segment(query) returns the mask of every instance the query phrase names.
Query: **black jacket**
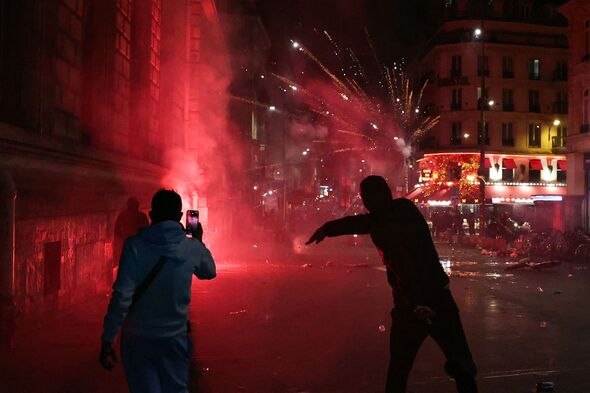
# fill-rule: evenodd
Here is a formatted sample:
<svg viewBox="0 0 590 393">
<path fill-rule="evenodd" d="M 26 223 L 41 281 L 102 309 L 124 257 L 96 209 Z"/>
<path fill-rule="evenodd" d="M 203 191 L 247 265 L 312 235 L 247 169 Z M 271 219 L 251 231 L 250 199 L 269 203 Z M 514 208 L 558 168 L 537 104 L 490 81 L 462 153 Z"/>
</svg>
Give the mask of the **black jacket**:
<svg viewBox="0 0 590 393">
<path fill-rule="evenodd" d="M 392 200 L 390 208 L 382 211 L 347 217 L 325 223 L 323 227 L 328 237 L 352 234 L 370 234 L 373 242 L 379 251 L 387 268 L 388 281 L 392 287 L 396 307 L 414 307 L 418 305 L 428 305 L 441 289 L 448 285 L 449 279 L 442 267 L 427 224 L 424 218 L 416 206 L 410 201 L 404 198 Z"/>
</svg>

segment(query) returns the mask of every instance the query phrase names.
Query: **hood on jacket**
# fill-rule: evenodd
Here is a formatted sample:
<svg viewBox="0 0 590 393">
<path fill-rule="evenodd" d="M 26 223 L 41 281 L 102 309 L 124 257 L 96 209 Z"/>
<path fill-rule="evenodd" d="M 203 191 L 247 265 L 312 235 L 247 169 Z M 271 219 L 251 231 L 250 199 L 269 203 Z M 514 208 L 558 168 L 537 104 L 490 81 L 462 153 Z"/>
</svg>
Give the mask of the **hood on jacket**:
<svg viewBox="0 0 590 393">
<path fill-rule="evenodd" d="M 176 221 L 168 220 L 140 229 L 139 237 L 151 246 L 158 253 L 167 257 L 174 258 L 178 256 L 181 242 L 186 239 L 186 236 L 182 225 Z"/>
</svg>

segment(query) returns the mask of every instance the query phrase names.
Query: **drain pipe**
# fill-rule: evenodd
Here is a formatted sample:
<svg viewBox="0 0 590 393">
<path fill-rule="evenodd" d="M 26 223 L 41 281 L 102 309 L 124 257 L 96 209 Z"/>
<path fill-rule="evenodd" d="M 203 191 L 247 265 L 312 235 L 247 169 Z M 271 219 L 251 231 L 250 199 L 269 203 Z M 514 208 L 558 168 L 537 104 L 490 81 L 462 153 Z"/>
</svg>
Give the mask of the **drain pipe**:
<svg viewBox="0 0 590 393">
<path fill-rule="evenodd" d="M 0 350 L 5 349 L 9 349 L 12 345 L 12 338 L 15 330 L 16 318 L 15 293 L 15 218 L 16 196 L 17 192 L 15 184 L 10 174 L 7 170 L 0 169 Z"/>
</svg>

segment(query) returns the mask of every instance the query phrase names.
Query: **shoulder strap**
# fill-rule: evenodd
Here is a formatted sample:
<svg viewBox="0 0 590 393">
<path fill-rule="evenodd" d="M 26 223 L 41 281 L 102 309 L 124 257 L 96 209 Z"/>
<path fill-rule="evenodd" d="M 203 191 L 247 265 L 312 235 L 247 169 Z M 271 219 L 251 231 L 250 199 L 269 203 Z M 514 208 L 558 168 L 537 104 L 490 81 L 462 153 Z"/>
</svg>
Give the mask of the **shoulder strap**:
<svg viewBox="0 0 590 393">
<path fill-rule="evenodd" d="M 140 299 L 153 281 L 162 268 L 166 260 L 166 257 L 160 256 L 159 260 L 149 273 L 144 279 L 138 286 L 132 298 L 132 302 L 129 308 L 130 311 L 135 307 Z"/>
</svg>

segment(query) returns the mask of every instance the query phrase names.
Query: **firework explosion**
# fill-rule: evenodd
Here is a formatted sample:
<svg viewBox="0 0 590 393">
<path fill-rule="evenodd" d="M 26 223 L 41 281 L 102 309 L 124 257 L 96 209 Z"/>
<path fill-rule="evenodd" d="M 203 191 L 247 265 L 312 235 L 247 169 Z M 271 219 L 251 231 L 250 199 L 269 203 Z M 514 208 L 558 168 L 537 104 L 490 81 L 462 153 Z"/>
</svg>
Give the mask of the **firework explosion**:
<svg viewBox="0 0 590 393">
<path fill-rule="evenodd" d="M 296 93 L 298 102 L 303 103 L 308 110 L 316 114 L 317 122 L 326 125 L 337 137 L 331 141 L 336 147 L 330 153 L 358 150 L 387 153 L 396 150 L 402 153 L 405 164 L 412 164 L 415 144 L 438 122 L 438 116 L 431 116 L 420 106 L 426 82 L 415 91 L 402 63 L 387 67 L 379 61 L 370 39 L 366 40 L 373 55 L 377 72 L 367 72 L 352 49 L 348 48 L 344 50 L 324 31 L 325 36 L 332 46 L 337 66 L 330 68 L 323 62 L 308 48 L 298 41 L 291 41 L 292 48 L 298 51 L 309 61 L 316 65 L 321 72 L 322 78 L 300 83 L 281 75 L 272 74 L 283 86 L 285 91 L 291 90 Z M 376 79 L 369 76 L 376 75 Z"/>
</svg>

